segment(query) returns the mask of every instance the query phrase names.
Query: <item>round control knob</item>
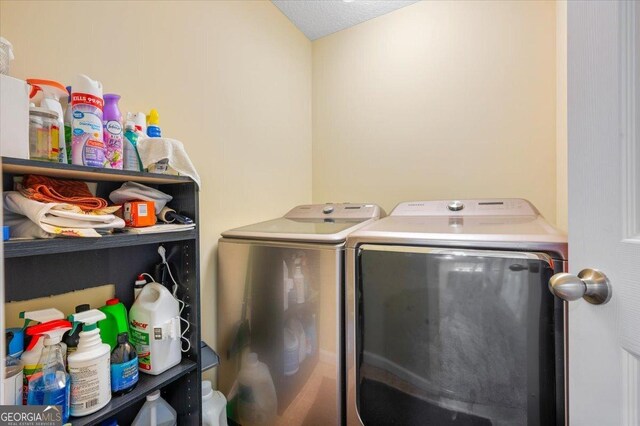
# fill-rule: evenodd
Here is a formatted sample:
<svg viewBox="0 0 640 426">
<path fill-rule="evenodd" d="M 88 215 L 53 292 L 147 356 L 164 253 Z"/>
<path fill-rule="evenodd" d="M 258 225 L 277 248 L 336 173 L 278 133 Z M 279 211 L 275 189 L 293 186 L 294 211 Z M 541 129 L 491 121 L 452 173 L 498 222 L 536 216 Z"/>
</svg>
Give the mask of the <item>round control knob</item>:
<svg viewBox="0 0 640 426">
<path fill-rule="evenodd" d="M 326 206 L 325 206 L 322 211 L 325 214 L 329 214 L 333 212 L 334 211 L 334 207 L 330 205 Z"/>
<path fill-rule="evenodd" d="M 464 208 L 464 204 L 460 201 L 451 201 L 447 206 L 450 211 L 459 211 L 463 209 Z"/>
</svg>

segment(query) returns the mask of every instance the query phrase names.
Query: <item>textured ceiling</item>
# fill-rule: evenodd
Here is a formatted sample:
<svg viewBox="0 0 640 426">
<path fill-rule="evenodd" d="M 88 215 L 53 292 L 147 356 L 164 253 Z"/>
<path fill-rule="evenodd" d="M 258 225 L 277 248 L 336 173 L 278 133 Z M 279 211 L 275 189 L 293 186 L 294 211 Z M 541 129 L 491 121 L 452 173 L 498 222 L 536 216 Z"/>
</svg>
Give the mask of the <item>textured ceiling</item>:
<svg viewBox="0 0 640 426">
<path fill-rule="evenodd" d="M 419 0 L 353 0 L 349 1 L 337 0 L 271 0 L 311 41 L 319 38 L 350 27 L 373 18 L 383 15 L 392 11 L 417 2 Z"/>
</svg>

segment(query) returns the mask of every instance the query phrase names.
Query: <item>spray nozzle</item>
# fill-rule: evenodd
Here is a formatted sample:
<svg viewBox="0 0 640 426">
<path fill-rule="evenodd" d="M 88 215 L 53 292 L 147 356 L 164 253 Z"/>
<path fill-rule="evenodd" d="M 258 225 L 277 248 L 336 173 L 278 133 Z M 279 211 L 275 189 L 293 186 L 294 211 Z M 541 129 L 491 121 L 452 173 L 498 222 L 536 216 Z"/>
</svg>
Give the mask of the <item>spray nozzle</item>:
<svg viewBox="0 0 640 426">
<path fill-rule="evenodd" d="M 79 325 L 82 324 L 82 331 L 85 332 L 93 330 L 97 328 L 97 322 L 106 319 L 106 315 L 102 311 L 95 309 L 91 309 L 86 311 L 78 313 L 73 314 L 68 317 L 70 322 L 74 323 L 73 324 L 72 334 L 74 333 Z"/>
<path fill-rule="evenodd" d="M 68 95 L 67 89 L 60 83 L 52 80 L 36 79 L 31 78 L 26 80 L 31 87 L 30 98 L 35 97 L 38 91 L 42 91 L 45 98 L 52 98 L 58 100 L 58 101 L 65 96 L 69 96 Z"/>
<path fill-rule="evenodd" d="M 45 309 L 33 311 L 24 311 L 19 313 L 19 318 L 26 320 L 23 327 L 24 330 L 28 327 L 30 322 L 44 323 L 50 321 L 56 320 L 60 320 L 64 319 L 64 314 L 60 311 L 54 308 L 48 308 L 50 309 Z"/>
<path fill-rule="evenodd" d="M 26 350 L 32 350 L 36 345 L 40 338 L 45 337 L 44 345 L 48 346 L 59 343 L 61 341 L 63 336 L 66 331 L 71 329 L 71 322 L 60 319 L 42 323 L 40 324 L 29 327 L 26 331 L 27 335 L 32 336 L 31 342 L 30 342 Z"/>
</svg>

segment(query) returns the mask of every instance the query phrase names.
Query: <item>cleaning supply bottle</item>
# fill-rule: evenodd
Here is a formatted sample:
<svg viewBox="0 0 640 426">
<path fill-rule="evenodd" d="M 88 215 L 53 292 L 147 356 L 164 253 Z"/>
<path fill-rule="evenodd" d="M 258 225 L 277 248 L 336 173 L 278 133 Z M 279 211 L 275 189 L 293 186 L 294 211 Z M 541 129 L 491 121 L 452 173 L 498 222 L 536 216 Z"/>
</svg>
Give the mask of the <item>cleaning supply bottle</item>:
<svg viewBox="0 0 640 426">
<path fill-rule="evenodd" d="M 30 97 L 34 98 L 37 92 L 42 92 L 44 97 L 40 102 L 40 107 L 53 111 L 58 115 L 57 122 L 58 122 L 56 135 L 58 141 L 52 141 L 52 156 L 50 160 L 63 163 L 67 163 L 67 155 L 65 135 L 63 131 L 64 127 L 63 111 L 61 106 L 60 99 L 67 95 L 67 90 L 63 85 L 56 81 L 40 79 L 26 79 L 27 83 L 32 87 Z"/>
<path fill-rule="evenodd" d="M 67 103 L 64 113 L 63 122 L 64 120 L 64 132 L 65 140 L 66 154 L 67 164 L 72 164 L 72 155 L 71 151 L 72 141 L 73 116 L 72 113 L 71 90 L 71 86 L 65 86 L 68 94 Z"/>
<path fill-rule="evenodd" d="M 147 282 L 143 274 L 139 274 L 134 284 L 134 299 L 137 299 L 140 293 L 144 287 L 147 283 Z"/>
<path fill-rule="evenodd" d="M 147 136 L 149 137 L 156 138 L 154 137 L 161 138 L 161 130 L 159 126 L 159 115 L 157 109 L 151 109 L 148 117 L 147 124 L 147 130 L 146 128 Z"/>
<path fill-rule="evenodd" d="M 27 347 L 20 358 L 24 366 L 23 389 L 23 405 L 27 404 L 28 386 L 29 380 L 34 372 L 41 368 L 39 362 L 44 348 L 43 339 L 36 339 L 34 344 Z M 51 321 L 64 319 L 64 314 L 60 311 L 54 308 L 32 311 L 24 311 L 20 313 L 19 317 L 25 320 L 24 327 L 23 327 L 28 336 L 28 329 L 32 327 L 31 323 L 45 323 Z"/>
<path fill-rule="evenodd" d="M 215 391 L 212 389 L 212 385 L 210 381 L 202 381 L 202 426 L 227 426 L 226 405 L 226 399 L 220 391 Z"/>
<path fill-rule="evenodd" d="M 117 94 L 104 94 L 103 124 L 104 128 L 104 142 L 106 150 L 106 159 L 109 163 L 111 169 L 123 169 L 123 122 L 121 113 L 118 107 L 118 102 L 121 97 Z"/>
<path fill-rule="evenodd" d="M 283 356 L 284 366 L 284 374 L 287 376 L 291 376 L 298 372 L 299 368 L 299 341 L 295 332 L 288 327 L 284 329 L 284 352 Z"/>
<path fill-rule="evenodd" d="M 124 142 L 123 140 L 124 146 L 123 148 L 124 156 L 123 166 L 125 170 L 136 171 L 141 171 L 142 168 L 137 147 L 138 135 L 135 131 L 135 126 L 133 122 L 128 120 L 125 125 Z"/>
<path fill-rule="evenodd" d="M 112 352 L 110 357 L 111 367 L 111 390 L 114 395 L 121 395 L 132 391 L 135 387 L 138 381 L 138 358 L 136 349 L 129 342 L 127 332 L 119 334 L 117 338 L 118 344 Z"/>
<path fill-rule="evenodd" d="M 74 328 L 82 325 L 78 346 L 76 351 L 68 356 L 68 368 L 70 376 L 71 391 L 70 404 L 70 412 L 72 416 L 84 416 L 99 410 L 109 403 L 111 399 L 110 366 L 110 347 L 101 341 L 97 325 L 98 321 L 106 319 L 106 314 L 96 309 L 91 310 L 71 315 Z"/>
<path fill-rule="evenodd" d="M 295 267 L 294 277 L 293 278 L 295 286 L 297 299 L 297 303 L 301 304 L 305 302 L 305 280 L 304 276 L 302 272 L 301 266 L 299 265 Z"/>
<path fill-rule="evenodd" d="M 295 334 L 298 339 L 299 343 L 298 357 L 300 365 L 304 361 L 307 355 L 307 340 L 303 325 L 301 321 L 297 318 L 291 318 L 288 323 L 288 328 Z"/>
<path fill-rule="evenodd" d="M 160 389 L 146 396 L 146 401 L 136 416 L 131 426 L 172 426 L 177 425 L 177 413 L 160 395 Z"/>
<path fill-rule="evenodd" d="M 63 341 L 67 346 L 67 351 L 66 349 L 67 357 L 71 353 L 76 351 L 79 341 L 79 335 L 81 331 L 79 327 L 74 330 L 70 330 L 64 334 Z M 85 312 L 91 309 L 89 304 L 82 304 L 75 307 L 75 313 Z"/>
<path fill-rule="evenodd" d="M 146 114 L 143 112 L 139 112 L 134 114 L 133 119 L 135 126 L 135 130 L 139 137 L 139 139 L 147 137 L 147 133 Z"/>
<path fill-rule="evenodd" d="M 103 320 L 98 322 L 98 327 L 100 330 L 100 336 L 103 342 L 109 345 L 112 351 L 117 345 L 117 338 L 120 333 L 129 333 L 128 319 L 127 310 L 123 304 L 116 298 L 108 299 L 105 305 L 99 308 L 107 317 Z"/>
<path fill-rule="evenodd" d="M 181 340 L 179 304 L 167 288 L 157 282 L 152 282 L 145 285 L 129 311 L 130 340 L 137 349 L 139 365 L 141 371 L 148 374 L 157 375 L 180 363 L 181 359 Z"/>
<path fill-rule="evenodd" d="M 248 353 L 244 356 L 241 368 L 238 374 L 239 391 L 238 404 L 238 411 L 239 423 L 245 426 L 249 426 L 270 424 L 275 421 L 277 413 L 277 397 L 274 384 L 268 368 L 265 364 L 259 361 L 257 353 Z"/>
<path fill-rule="evenodd" d="M 73 127 L 72 134 L 72 164 L 94 167 L 105 167 L 108 163 L 105 156 L 105 146 L 103 140 L 103 110 L 102 83 L 91 79 L 87 75 L 79 74 L 73 87 L 72 102 Z"/>
<path fill-rule="evenodd" d="M 7 351 L 5 363 L 5 374 L 3 382 L 3 394 L 2 405 L 23 405 L 23 372 L 24 366 L 22 362 L 19 358 L 11 356 L 10 346 L 14 336 L 13 332 L 6 332 L 6 339 Z"/>
<path fill-rule="evenodd" d="M 44 345 L 47 350 L 43 350 L 39 363 L 42 367 L 34 373 L 29 381 L 27 405 L 58 405 L 62 407 L 62 423 L 66 423 L 70 414 L 70 381 L 62 360 L 63 350 L 61 344 L 63 333 L 71 328 L 71 322 L 64 320 L 54 320 L 28 328 L 27 333 L 33 337 L 30 346 L 34 346 L 38 340 L 43 340 Z"/>
</svg>

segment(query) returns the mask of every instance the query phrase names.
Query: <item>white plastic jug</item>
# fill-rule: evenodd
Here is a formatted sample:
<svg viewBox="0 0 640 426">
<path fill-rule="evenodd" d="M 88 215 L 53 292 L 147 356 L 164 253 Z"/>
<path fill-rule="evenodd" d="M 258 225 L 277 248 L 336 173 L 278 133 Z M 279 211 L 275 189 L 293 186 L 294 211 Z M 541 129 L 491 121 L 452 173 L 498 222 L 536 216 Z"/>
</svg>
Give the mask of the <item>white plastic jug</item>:
<svg viewBox="0 0 640 426">
<path fill-rule="evenodd" d="M 130 331 L 130 340 L 137 350 L 140 371 L 148 374 L 157 375 L 180 363 L 181 359 L 181 335 L 179 311 L 179 303 L 165 287 L 157 283 L 149 283 L 144 287 L 135 301 L 129 313 Z"/>
<path fill-rule="evenodd" d="M 268 367 L 263 363 L 258 361 L 258 357 L 256 353 L 247 353 L 243 359 L 242 366 L 238 374 L 239 393 L 238 398 L 238 415 L 240 422 L 243 426 L 264 425 L 268 425 L 275 422 L 277 413 L 277 397 L 275 387 Z"/>
<path fill-rule="evenodd" d="M 160 397 L 160 392 L 159 390 L 147 395 L 145 403 L 134 419 L 132 426 L 173 426 L 177 425 L 177 415 L 175 410 L 165 400 Z"/>
<path fill-rule="evenodd" d="M 210 381 L 202 381 L 202 422 L 203 426 L 227 426 L 226 405 L 226 399 L 222 393 L 212 389 L 212 385 Z"/>
</svg>

